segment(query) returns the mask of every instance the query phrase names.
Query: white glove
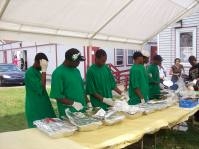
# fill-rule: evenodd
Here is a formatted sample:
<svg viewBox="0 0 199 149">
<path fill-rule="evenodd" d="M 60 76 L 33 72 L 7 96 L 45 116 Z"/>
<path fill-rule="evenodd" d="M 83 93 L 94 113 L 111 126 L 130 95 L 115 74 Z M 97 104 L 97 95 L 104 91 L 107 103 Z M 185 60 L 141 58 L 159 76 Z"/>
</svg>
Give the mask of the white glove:
<svg viewBox="0 0 199 149">
<path fill-rule="evenodd" d="M 164 89 L 164 86 L 161 82 L 160 85 L 160 89 Z"/>
<path fill-rule="evenodd" d="M 123 100 L 124 100 L 126 96 L 124 92 L 122 92 L 121 95 L 120 99 Z"/>
<path fill-rule="evenodd" d="M 190 85 L 191 86 L 186 87 L 188 88 L 188 90 L 194 91 L 194 87 Z"/>
<path fill-rule="evenodd" d="M 114 104 L 114 100 L 113 102 L 112 98 L 103 98 L 103 102 L 108 105 L 111 106 L 115 105 Z"/>
<path fill-rule="evenodd" d="M 122 92 L 121 97 L 120 99 L 123 100 L 127 100 L 128 101 L 129 100 L 129 96 L 126 94 L 128 93 Z"/>
<path fill-rule="evenodd" d="M 143 99 L 141 99 L 141 104 L 144 104 L 145 102 L 145 100 Z"/>
<path fill-rule="evenodd" d="M 82 104 L 78 102 L 74 102 L 72 106 L 73 107 L 78 111 L 82 109 L 83 109 L 83 108 Z"/>
<path fill-rule="evenodd" d="M 41 71 L 44 72 L 48 71 L 47 70 L 48 65 L 48 61 L 43 59 L 41 60 L 40 61 Z"/>
<path fill-rule="evenodd" d="M 198 80 L 196 79 L 195 79 L 191 82 L 195 85 L 196 85 Z"/>
<path fill-rule="evenodd" d="M 175 75 L 179 76 L 179 73 L 173 73 L 173 75 Z"/>
<path fill-rule="evenodd" d="M 88 108 L 92 108 L 92 106 L 91 102 L 88 102 L 87 105 Z"/>
</svg>

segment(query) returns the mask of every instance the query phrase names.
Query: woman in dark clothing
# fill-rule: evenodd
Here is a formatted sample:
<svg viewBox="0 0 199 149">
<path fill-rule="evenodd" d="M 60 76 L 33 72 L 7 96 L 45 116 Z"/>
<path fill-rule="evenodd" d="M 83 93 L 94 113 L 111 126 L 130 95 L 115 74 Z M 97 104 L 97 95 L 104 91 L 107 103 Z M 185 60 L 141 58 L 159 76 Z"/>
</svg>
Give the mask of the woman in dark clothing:
<svg viewBox="0 0 199 149">
<path fill-rule="evenodd" d="M 179 77 L 180 77 L 183 72 L 184 74 L 184 69 L 183 65 L 180 64 L 181 60 L 178 58 L 176 58 L 174 62 L 175 63 L 171 68 L 171 72 L 170 73 L 172 76 L 171 81 L 175 83 L 176 82 L 177 82 Z"/>
</svg>

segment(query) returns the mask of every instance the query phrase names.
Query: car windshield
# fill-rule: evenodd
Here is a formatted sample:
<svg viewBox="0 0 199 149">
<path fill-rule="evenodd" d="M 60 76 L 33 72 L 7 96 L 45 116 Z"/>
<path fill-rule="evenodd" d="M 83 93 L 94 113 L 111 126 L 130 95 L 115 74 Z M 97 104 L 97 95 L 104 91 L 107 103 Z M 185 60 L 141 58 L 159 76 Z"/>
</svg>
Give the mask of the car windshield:
<svg viewBox="0 0 199 149">
<path fill-rule="evenodd" d="M 17 66 L 13 65 L 0 65 L 0 72 L 11 72 L 15 71 L 16 73 L 16 71 L 19 72 L 21 71 Z"/>
</svg>

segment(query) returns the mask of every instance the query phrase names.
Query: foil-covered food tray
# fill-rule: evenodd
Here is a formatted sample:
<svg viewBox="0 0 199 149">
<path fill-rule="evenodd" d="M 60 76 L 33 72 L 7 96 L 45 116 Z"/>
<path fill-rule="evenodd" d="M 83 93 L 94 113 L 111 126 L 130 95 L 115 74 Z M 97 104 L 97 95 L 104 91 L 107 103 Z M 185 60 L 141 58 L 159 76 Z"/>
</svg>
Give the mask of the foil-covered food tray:
<svg viewBox="0 0 199 149">
<path fill-rule="evenodd" d="M 66 116 L 65 120 L 66 120 L 70 121 L 73 125 L 77 126 L 79 131 L 90 131 L 98 129 L 102 124 L 102 122 L 101 121 L 87 115 L 83 113 L 79 112 L 70 112 L 70 110 L 68 109 L 65 110 Z"/>
<path fill-rule="evenodd" d="M 71 124 L 72 123 L 65 122 L 60 119 L 56 118 L 44 118 L 46 119 L 38 120 L 34 121 L 33 124 L 42 132 L 53 138 L 59 138 L 63 137 L 70 136 L 77 130 L 77 127 Z"/>
</svg>

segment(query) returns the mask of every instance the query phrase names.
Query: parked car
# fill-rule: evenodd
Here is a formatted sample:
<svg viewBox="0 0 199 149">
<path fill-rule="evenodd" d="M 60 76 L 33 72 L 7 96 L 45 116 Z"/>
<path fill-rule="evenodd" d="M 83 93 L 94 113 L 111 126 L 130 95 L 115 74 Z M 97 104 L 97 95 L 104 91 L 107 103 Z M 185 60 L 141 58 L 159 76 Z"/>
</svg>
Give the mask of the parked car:
<svg viewBox="0 0 199 149">
<path fill-rule="evenodd" d="M 23 85 L 24 83 L 24 79 L 25 73 L 15 65 L 13 64 L 0 64 L 0 86 L 2 86 L 8 84 L 18 84 Z"/>
</svg>

